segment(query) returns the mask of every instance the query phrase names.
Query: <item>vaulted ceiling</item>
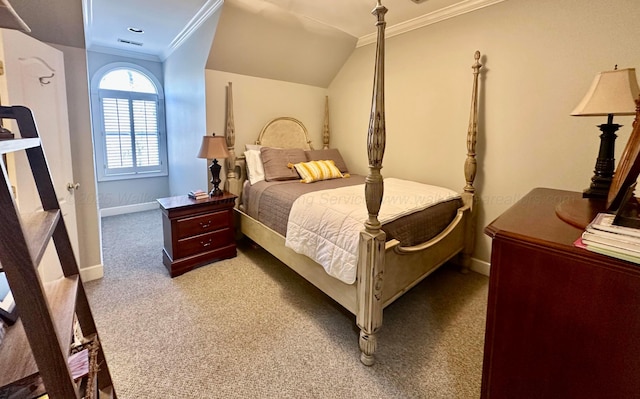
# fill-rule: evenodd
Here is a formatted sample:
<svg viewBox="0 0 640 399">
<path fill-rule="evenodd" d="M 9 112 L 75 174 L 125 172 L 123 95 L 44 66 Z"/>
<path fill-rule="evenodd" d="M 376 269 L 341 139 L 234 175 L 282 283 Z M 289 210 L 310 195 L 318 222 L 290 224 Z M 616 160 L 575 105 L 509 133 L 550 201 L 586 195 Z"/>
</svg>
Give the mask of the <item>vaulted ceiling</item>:
<svg viewBox="0 0 640 399">
<path fill-rule="evenodd" d="M 83 19 L 82 0 L 66 0 L 44 1 L 22 0 L 8 0 L 18 14 L 26 23 L 31 29 L 30 35 L 42 41 L 74 47 L 85 48 L 85 40 L 83 24 Z"/>
<path fill-rule="evenodd" d="M 376 0 L 57 0 L 53 1 L 9 0 L 18 13 L 32 29 L 32 36 L 44 41 L 75 47 L 85 47 L 89 50 L 110 53 L 162 62 L 196 29 L 214 13 L 221 13 L 212 47 L 203 49 L 210 53 L 206 68 L 248 75 L 326 87 L 330 82 L 356 46 L 371 43 L 375 40 L 375 18 L 369 13 L 376 5 Z M 389 11 L 386 16 L 388 35 L 392 35 L 505 0 L 382 0 Z"/>
</svg>

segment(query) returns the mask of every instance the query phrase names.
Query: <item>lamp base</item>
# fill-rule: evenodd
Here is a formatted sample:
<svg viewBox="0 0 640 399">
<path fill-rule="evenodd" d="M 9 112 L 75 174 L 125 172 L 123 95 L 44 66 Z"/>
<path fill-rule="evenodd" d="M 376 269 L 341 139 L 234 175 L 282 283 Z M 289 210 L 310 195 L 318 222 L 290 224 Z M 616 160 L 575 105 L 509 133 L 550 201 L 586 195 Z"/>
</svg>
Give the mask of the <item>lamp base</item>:
<svg viewBox="0 0 640 399">
<path fill-rule="evenodd" d="M 212 197 L 216 197 L 221 196 L 223 195 L 223 191 L 216 186 L 210 191 L 209 196 Z"/>
<path fill-rule="evenodd" d="M 215 197 L 223 195 L 223 191 L 219 187 L 220 182 L 221 184 L 220 173 L 221 167 L 218 163 L 217 159 L 213 159 L 212 163 L 210 166 L 210 170 L 212 177 L 211 181 L 213 188 L 210 193 L 209 192 L 210 197 Z"/>
<path fill-rule="evenodd" d="M 606 199 L 612 182 L 612 177 L 606 178 L 594 176 L 591 183 L 590 187 L 584 190 L 582 196 L 584 198 L 602 199 Z"/>
<path fill-rule="evenodd" d="M 622 125 L 612 123 L 612 119 L 613 115 L 608 115 L 608 123 L 604 124 L 598 126 L 602 132 L 598 157 L 595 166 L 594 175 L 591 179 L 591 186 L 583 192 L 583 198 L 607 198 L 613 177 L 615 166 L 615 158 L 614 154 L 616 135 L 615 133 Z"/>
</svg>

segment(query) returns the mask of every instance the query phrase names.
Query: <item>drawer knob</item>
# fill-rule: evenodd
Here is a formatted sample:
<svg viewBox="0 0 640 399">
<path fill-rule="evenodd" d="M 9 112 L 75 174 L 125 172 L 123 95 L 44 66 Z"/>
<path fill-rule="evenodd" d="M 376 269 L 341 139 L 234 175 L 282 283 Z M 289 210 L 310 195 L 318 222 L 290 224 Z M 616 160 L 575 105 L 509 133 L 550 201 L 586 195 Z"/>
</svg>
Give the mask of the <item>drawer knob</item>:
<svg viewBox="0 0 640 399">
<path fill-rule="evenodd" d="M 200 224 L 201 228 L 205 229 L 211 226 L 211 222 L 210 220 L 206 223 L 200 222 Z"/>
<path fill-rule="evenodd" d="M 209 239 L 207 242 L 201 241 L 201 245 L 204 247 L 207 247 L 211 245 L 212 243 L 212 239 Z"/>
</svg>

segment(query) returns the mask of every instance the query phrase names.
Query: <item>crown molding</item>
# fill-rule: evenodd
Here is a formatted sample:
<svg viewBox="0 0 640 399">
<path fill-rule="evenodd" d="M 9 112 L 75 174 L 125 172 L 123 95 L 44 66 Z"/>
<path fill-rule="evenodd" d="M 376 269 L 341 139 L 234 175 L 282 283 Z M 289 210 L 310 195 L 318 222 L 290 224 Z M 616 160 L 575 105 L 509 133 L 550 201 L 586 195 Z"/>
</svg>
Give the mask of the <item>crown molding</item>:
<svg viewBox="0 0 640 399">
<path fill-rule="evenodd" d="M 87 51 L 113 55 L 136 59 L 158 62 L 161 62 L 160 58 L 153 54 L 149 54 L 140 52 L 132 51 L 116 48 L 97 45 L 93 45 L 89 48 L 87 48 Z"/>
<path fill-rule="evenodd" d="M 163 61 L 165 60 L 186 40 L 215 12 L 223 6 L 225 0 L 207 0 L 199 10 L 195 14 L 192 18 L 176 37 L 172 41 L 169 45 L 163 52 L 161 57 Z"/>
<path fill-rule="evenodd" d="M 83 19 L 85 35 L 85 48 L 88 48 L 92 44 L 89 38 L 89 36 L 85 33 L 90 31 L 90 28 L 93 23 L 93 9 L 92 0 L 82 0 L 83 12 Z"/>
<path fill-rule="evenodd" d="M 486 7 L 505 1 L 506 0 L 465 0 L 460 2 L 436 11 L 424 15 L 395 25 L 388 27 L 385 31 L 385 37 L 392 37 L 442 21 Z M 377 31 L 359 38 L 356 47 L 360 47 L 370 44 L 375 43 L 377 39 Z"/>
</svg>

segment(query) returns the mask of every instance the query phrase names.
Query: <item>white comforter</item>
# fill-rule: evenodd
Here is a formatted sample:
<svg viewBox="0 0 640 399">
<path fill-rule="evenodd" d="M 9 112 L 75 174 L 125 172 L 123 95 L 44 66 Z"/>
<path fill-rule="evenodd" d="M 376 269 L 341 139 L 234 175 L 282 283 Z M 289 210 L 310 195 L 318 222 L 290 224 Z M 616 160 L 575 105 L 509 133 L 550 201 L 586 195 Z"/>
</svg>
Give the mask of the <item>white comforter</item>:
<svg viewBox="0 0 640 399">
<path fill-rule="evenodd" d="M 306 255 L 324 267 L 328 274 L 348 284 L 354 283 L 356 278 L 359 234 L 364 228 L 364 223 L 368 217 L 364 192 L 364 184 L 314 192 L 300 196 L 293 204 L 289 217 L 286 238 L 286 246 L 298 253 Z M 446 188 L 387 177 L 384 181 L 384 195 L 378 219 L 382 223 L 386 223 L 411 213 L 425 209 L 438 203 L 460 197 L 455 191 Z"/>
</svg>

